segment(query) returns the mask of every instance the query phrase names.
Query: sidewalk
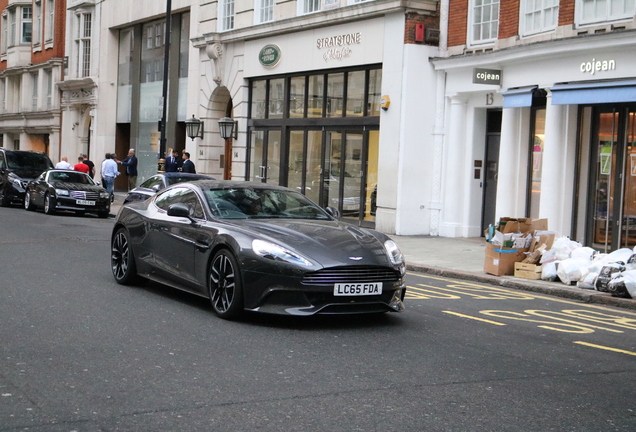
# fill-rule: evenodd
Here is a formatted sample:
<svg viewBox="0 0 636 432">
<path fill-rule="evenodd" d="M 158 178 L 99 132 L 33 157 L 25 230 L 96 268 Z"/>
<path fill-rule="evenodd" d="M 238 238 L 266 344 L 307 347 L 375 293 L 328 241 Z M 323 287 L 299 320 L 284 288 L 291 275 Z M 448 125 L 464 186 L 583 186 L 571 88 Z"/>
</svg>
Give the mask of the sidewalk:
<svg viewBox="0 0 636 432">
<path fill-rule="evenodd" d="M 408 270 L 424 273 L 487 284 L 550 295 L 591 303 L 614 306 L 629 309 L 636 310 L 636 299 L 629 299 L 613 297 L 609 294 L 566 285 L 560 282 L 537 281 L 518 278 L 511 276 L 496 276 L 487 274 L 483 271 L 485 247 L 486 243 L 484 238 L 455 238 L 424 236 L 390 236 L 398 245 L 405 256 Z M 115 201 L 111 206 L 111 216 L 115 217 L 126 196 L 126 192 L 115 192 Z"/>
<path fill-rule="evenodd" d="M 412 271 L 489 284 L 583 301 L 584 302 L 615 306 L 628 309 L 636 310 L 636 299 L 614 298 L 610 294 L 566 285 L 560 282 L 537 281 L 518 278 L 511 276 L 496 276 L 487 274 L 483 271 L 485 248 L 486 242 L 484 238 L 456 238 L 421 236 L 391 236 L 401 249 L 407 261 L 407 268 Z"/>
</svg>

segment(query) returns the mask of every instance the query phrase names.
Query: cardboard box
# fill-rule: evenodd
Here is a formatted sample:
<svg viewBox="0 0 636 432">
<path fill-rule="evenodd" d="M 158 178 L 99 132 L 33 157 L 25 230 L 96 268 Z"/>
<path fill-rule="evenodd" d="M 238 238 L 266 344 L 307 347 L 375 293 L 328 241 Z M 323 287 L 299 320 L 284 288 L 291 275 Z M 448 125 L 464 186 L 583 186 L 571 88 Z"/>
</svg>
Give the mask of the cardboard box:
<svg viewBox="0 0 636 432">
<path fill-rule="evenodd" d="M 514 265 L 514 276 L 520 278 L 528 279 L 533 280 L 537 280 L 541 279 L 542 269 L 542 265 L 528 264 L 529 263 L 516 262 Z"/>
<path fill-rule="evenodd" d="M 507 248 L 487 243 L 485 251 L 485 256 L 484 271 L 490 274 L 499 276 L 504 275 L 514 275 L 514 264 L 523 260 L 526 256 L 524 252 L 528 252 L 528 248 Z"/>
<path fill-rule="evenodd" d="M 548 230 L 548 219 L 516 218 L 505 217 L 500 219 L 499 224 L 499 230 L 503 233 L 521 232 L 523 233 L 528 232 L 533 233 L 537 230 Z"/>
</svg>

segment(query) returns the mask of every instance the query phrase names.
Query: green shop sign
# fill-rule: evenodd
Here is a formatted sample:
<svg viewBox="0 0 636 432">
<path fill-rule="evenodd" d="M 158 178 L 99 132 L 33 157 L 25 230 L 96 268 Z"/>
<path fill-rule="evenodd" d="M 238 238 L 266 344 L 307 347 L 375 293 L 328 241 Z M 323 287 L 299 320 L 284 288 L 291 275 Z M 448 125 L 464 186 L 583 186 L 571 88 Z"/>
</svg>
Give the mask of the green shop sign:
<svg viewBox="0 0 636 432">
<path fill-rule="evenodd" d="M 281 51 L 278 45 L 270 44 L 263 47 L 259 53 L 259 60 L 261 64 L 265 67 L 272 68 L 276 66 L 279 62 L 281 57 Z"/>
</svg>

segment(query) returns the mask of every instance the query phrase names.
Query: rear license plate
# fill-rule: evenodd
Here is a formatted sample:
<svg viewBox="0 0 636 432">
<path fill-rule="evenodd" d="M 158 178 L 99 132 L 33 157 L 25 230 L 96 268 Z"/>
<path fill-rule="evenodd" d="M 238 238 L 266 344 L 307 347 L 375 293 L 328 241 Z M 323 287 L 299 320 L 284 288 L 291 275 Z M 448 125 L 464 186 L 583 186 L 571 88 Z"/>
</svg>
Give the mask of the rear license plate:
<svg viewBox="0 0 636 432">
<path fill-rule="evenodd" d="M 378 295 L 382 294 L 382 285 L 384 285 L 381 282 L 377 283 L 354 283 L 342 284 L 342 283 L 334 285 L 334 296 L 353 296 L 374 295 Z"/>
<path fill-rule="evenodd" d="M 76 204 L 81 205 L 90 206 L 94 206 L 96 202 L 94 201 L 80 200 L 76 200 Z"/>
</svg>

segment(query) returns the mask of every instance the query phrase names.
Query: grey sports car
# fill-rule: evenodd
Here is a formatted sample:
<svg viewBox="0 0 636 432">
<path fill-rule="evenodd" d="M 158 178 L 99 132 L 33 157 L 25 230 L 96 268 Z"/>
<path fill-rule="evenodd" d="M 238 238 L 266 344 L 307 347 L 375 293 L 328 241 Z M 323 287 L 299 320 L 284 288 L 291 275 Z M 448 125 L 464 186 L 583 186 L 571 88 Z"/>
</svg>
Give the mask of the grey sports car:
<svg viewBox="0 0 636 432">
<path fill-rule="evenodd" d="M 214 312 L 219 316 L 228 319 L 236 318 L 245 310 L 277 314 L 302 315 L 325 314 L 373 313 L 402 310 L 406 290 L 404 279 L 406 265 L 402 254 L 396 244 L 387 236 L 378 232 L 338 221 L 336 210 L 329 208 L 324 210 L 301 194 L 286 188 L 259 183 L 202 180 L 197 182 L 177 184 L 142 202 L 134 202 L 122 207 L 116 218 L 111 237 L 111 267 L 116 282 L 126 285 L 146 278 L 210 299 Z"/>
</svg>

